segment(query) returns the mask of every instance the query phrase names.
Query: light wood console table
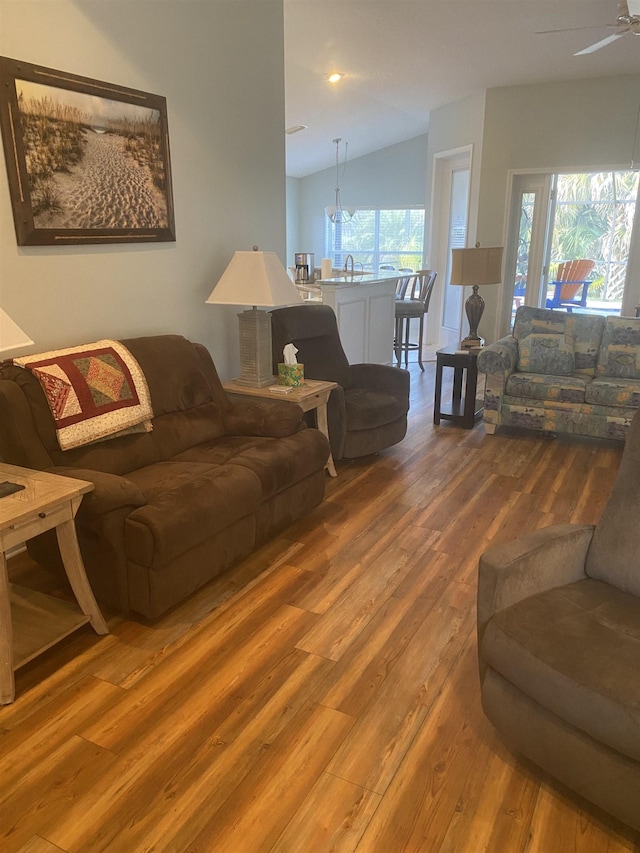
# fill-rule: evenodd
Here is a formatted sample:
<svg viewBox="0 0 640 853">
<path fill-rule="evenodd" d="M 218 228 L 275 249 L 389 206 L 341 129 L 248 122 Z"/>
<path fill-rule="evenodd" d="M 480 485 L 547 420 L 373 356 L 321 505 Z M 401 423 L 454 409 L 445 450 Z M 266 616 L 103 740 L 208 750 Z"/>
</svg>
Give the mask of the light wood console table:
<svg viewBox="0 0 640 853">
<path fill-rule="evenodd" d="M 315 411 L 317 428 L 329 440 L 327 413 L 327 403 L 332 389 L 338 387 L 336 382 L 316 380 L 305 380 L 303 385 L 291 388 L 290 393 L 279 393 L 268 390 L 271 388 L 280 386 L 268 386 L 257 388 L 241 385 L 233 379 L 222 383 L 225 392 L 232 396 L 249 396 L 272 400 L 279 399 L 300 405 L 303 411 Z M 337 474 L 331 451 L 326 466 L 329 473 L 334 478 Z"/>
<path fill-rule="evenodd" d="M 9 704 L 15 697 L 14 671 L 86 623 L 90 623 L 99 635 L 109 632 L 89 584 L 77 541 L 74 519 L 84 494 L 93 490 L 93 483 L 0 463 L 0 483 L 9 481 L 25 488 L 0 498 L 0 704 Z M 65 570 L 78 605 L 9 583 L 6 551 L 51 528 L 55 528 Z"/>
</svg>

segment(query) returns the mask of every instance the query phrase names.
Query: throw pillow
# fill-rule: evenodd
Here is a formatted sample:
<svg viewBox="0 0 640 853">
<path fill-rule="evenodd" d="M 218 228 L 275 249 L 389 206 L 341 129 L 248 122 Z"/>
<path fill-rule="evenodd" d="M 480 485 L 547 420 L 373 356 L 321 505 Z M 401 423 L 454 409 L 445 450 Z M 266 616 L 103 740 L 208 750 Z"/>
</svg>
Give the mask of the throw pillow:
<svg viewBox="0 0 640 853">
<path fill-rule="evenodd" d="M 612 377 L 636 380 L 640 378 L 640 320 L 635 318 L 615 317 L 609 317 L 606 321 L 600 349 L 597 367 L 597 377 Z"/>
<path fill-rule="evenodd" d="M 533 333 L 522 339 L 519 343 L 518 370 L 522 372 L 557 375 L 568 375 L 572 373 L 574 368 L 574 355 L 572 341 L 563 334 L 547 334 Z"/>
</svg>

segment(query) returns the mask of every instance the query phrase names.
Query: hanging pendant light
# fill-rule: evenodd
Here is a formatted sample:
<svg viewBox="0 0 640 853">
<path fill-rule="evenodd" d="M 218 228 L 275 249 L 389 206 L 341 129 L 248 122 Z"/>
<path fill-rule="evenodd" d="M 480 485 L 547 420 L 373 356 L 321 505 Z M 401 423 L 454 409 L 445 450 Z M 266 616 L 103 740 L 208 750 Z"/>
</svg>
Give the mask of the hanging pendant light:
<svg viewBox="0 0 640 853">
<path fill-rule="evenodd" d="M 339 144 L 342 138 L 336 138 L 333 141 L 336 146 L 336 176 L 335 199 L 335 205 L 325 207 L 325 213 L 333 223 L 348 223 L 356 212 L 356 208 L 348 208 L 344 209 L 341 204 L 339 180 Z M 345 167 L 346 165 L 346 154 L 348 143 L 345 143 Z"/>
</svg>

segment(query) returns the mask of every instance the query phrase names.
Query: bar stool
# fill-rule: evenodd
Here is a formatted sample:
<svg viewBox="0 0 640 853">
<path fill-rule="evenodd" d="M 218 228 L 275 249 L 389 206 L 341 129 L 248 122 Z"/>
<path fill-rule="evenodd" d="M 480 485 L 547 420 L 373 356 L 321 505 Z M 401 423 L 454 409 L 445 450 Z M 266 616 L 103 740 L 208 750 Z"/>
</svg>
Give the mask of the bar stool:
<svg viewBox="0 0 640 853">
<path fill-rule="evenodd" d="M 405 367 L 408 366 L 408 355 L 410 351 L 416 350 L 418 354 L 418 364 L 423 372 L 422 353 L 424 325 L 424 318 L 427 313 L 431 296 L 438 272 L 430 270 L 418 270 L 409 280 L 405 290 L 405 298 L 396 298 L 395 307 L 395 332 L 394 349 L 398 367 L 400 367 L 403 353 L 404 357 Z M 410 326 L 413 318 L 419 319 L 418 341 L 413 343 L 410 339 Z"/>
</svg>

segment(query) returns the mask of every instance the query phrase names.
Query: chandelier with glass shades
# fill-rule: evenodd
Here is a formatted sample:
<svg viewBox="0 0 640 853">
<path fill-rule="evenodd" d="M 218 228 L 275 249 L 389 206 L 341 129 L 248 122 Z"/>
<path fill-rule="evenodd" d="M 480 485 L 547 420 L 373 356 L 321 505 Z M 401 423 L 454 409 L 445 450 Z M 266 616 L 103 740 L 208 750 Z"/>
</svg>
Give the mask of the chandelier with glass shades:
<svg viewBox="0 0 640 853">
<path fill-rule="evenodd" d="M 352 218 L 356 211 L 356 207 L 343 208 L 341 203 L 339 179 L 340 174 L 339 163 L 339 145 L 342 138 L 336 138 L 333 141 L 336 146 L 336 175 L 335 198 L 335 205 L 325 207 L 325 213 L 333 223 L 348 223 Z M 343 174 L 346 166 L 347 152 L 348 143 L 345 143 L 345 157 L 343 169 Z"/>
</svg>

